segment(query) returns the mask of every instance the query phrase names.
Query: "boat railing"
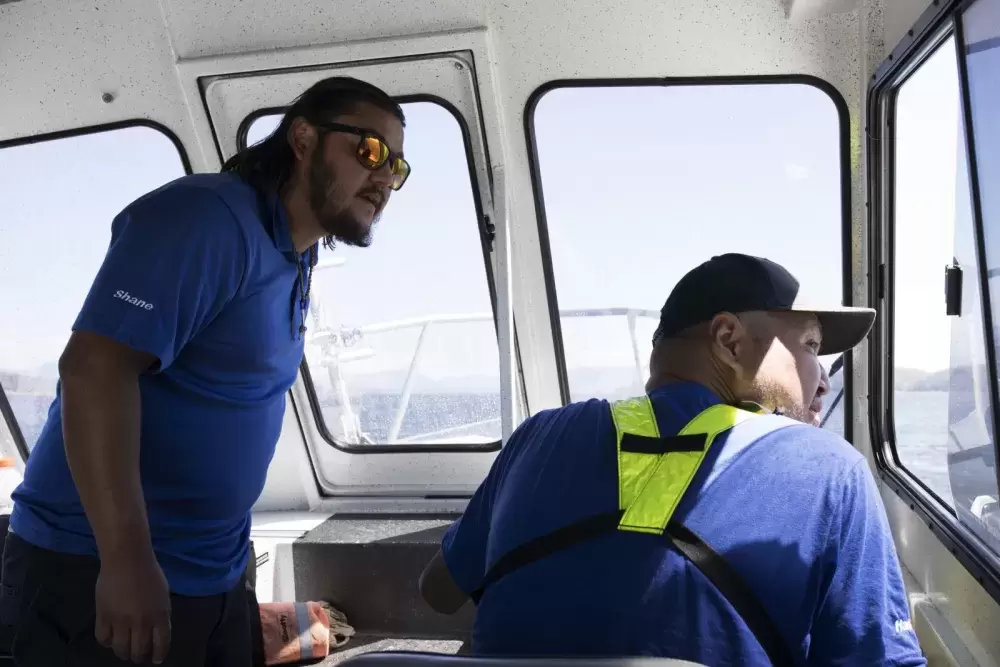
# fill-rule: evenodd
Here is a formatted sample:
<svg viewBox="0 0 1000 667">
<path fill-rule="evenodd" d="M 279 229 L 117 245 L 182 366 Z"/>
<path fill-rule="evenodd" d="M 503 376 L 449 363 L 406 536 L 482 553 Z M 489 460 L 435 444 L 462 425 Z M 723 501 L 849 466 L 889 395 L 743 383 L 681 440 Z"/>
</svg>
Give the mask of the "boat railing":
<svg viewBox="0 0 1000 667">
<path fill-rule="evenodd" d="M 308 342 L 321 350 L 318 361 L 314 356 L 311 361 L 325 366 L 335 393 L 335 400 L 341 411 L 341 431 L 350 442 L 371 442 L 364 434 L 352 403 L 347 381 L 342 372 L 343 365 L 375 356 L 374 350 L 362 347 L 366 336 L 412 329 L 418 329 L 416 341 L 399 394 L 400 398 L 389 429 L 386 444 L 397 444 L 423 442 L 471 427 L 499 422 L 498 418 L 400 438 L 400 432 L 407 413 L 423 356 L 427 334 L 432 328 L 457 324 L 493 321 L 493 314 L 488 312 L 459 314 L 443 314 L 394 320 L 356 327 L 327 328 L 323 326 L 307 337 Z M 561 309 L 560 318 L 624 317 L 630 339 L 637 381 L 641 387 L 644 383 L 644 365 L 637 335 L 637 322 L 640 317 L 659 318 L 659 311 L 626 307 Z"/>
<path fill-rule="evenodd" d="M 417 329 L 416 341 L 399 393 L 399 398 L 384 444 L 416 444 L 459 440 L 456 435 L 468 431 L 485 430 L 500 422 L 499 417 L 446 427 L 423 433 L 400 436 L 411 401 L 426 347 L 427 333 L 435 328 L 458 324 L 493 321 L 493 314 L 489 312 L 442 314 L 385 321 L 357 327 L 326 327 L 321 324 L 319 304 L 315 304 L 313 329 L 307 335 L 307 341 L 319 353 L 308 355 L 312 373 L 325 369 L 329 376 L 333 394 L 333 404 L 338 408 L 340 425 L 338 435 L 351 444 L 377 444 L 364 432 L 343 371 L 346 365 L 377 356 L 376 350 L 365 346 L 366 337 L 378 334 Z M 559 316 L 563 319 L 609 317 L 624 318 L 631 346 L 636 384 L 641 387 L 645 382 L 645 364 L 637 333 L 637 324 L 640 318 L 659 318 L 659 311 L 630 307 L 562 309 Z M 480 435 L 465 435 L 461 443 L 484 442 L 493 439 Z M 843 397 L 842 387 L 832 399 L 826 419 Z M 831 368 L 830 375 L 836 377 L 844 360 L 840 357 Z"/>
</svg>

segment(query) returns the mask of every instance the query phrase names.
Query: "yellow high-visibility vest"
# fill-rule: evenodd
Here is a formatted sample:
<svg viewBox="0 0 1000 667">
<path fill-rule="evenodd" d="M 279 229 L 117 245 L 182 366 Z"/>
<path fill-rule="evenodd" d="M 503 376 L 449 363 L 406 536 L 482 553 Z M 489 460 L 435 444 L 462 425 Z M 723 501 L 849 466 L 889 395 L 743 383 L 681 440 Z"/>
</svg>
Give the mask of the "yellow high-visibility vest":
<svg viewBox="0 0 1000 667">
<path fill-rule="evenodd" d="M 618 530 L 662 534 L 715 439 L 718 435 L 760 414 L 729 405 L 719 404 L 709 407 L 694 418 L 674 437 L 664 438 L 660 435 L 650 399 L 644 396 L 613 402 L 611 409 L 617 436 L 619 507 L 623 514 Z"/>
</svg>

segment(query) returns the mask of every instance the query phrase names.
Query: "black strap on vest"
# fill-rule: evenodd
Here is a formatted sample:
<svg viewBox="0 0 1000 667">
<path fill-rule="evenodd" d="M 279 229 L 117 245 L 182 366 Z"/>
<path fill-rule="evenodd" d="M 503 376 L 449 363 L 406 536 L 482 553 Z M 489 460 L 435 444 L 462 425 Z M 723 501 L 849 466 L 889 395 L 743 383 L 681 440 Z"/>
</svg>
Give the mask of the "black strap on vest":
<svg viewBox="0 0 1000 667">
<path fill-rule="evenodd" d="M 679 551 L 696 566 L 730 603 L 754 635 L 774 667 L 793 667 L 795 662 L 783 637 L 764 607 L 736 571 L 697 535 L 678 522 L 670 521 L 664 534 Z M 505 554 L 490 568 L 478 589 L 470 597 L 478 604 L 486 588 L 524 566 L 548 556 L 589 540 L 616 531 L 624 512 L 618 511 L 591 517 L 531 540 Z"/>
<path fill-rule="evenodd" d="M 663 454 L 679 452 L 703 452 L 708 443 L 708 434 L 702 433 L 679 435 L 663 437 L 655 437 L 643 436 L 631 433 L 623 433 L 621 439 L 620 450 L 624 452 L 630 452 L 650 454 Z"/>
</svg>

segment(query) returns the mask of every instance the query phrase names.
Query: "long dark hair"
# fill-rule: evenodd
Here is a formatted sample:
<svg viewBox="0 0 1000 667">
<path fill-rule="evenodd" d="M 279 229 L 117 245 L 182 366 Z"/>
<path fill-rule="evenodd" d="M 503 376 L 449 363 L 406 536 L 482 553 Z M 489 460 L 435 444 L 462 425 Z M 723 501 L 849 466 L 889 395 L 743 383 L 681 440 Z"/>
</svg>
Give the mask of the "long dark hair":
<svg viewBox="0 0 1000 667">
<path fill-rule="evenodd" d="M 225 162 L 221 171 L 235 173 L 259 191 L 272 194 L 281 192 L 291 177 L 296 159 L 288 140 L 288 131 L 293 121 L 300 117 L 313 124 L 329 122 L 340 115 L 354 111 L 358 103 L 367 102 L 396 116 L 405 127 L 405 118 L 401 106 L 382 90 L 366 82 L 350 77 L 331 77 L 318 82 L 305 91 L 286 111 L 280 124 L 270 136 L 257 144 L 245 148 Z"/>
</svg>

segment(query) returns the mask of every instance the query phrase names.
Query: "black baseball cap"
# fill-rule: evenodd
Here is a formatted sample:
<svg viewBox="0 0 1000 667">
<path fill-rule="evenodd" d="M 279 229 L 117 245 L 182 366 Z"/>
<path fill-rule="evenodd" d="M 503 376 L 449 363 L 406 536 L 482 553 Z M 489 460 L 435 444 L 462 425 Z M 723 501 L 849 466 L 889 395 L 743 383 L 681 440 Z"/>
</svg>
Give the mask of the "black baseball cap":
<svg viewBox="0 0 1000 667">
<path fill-rule="evenodd" d="M 659 324 L 653 338 L 654 344 L 662 338 L 670 338 L 693 326 L 709 321 L 719 313 L 726 312 L 735 314 L 753 311 L 802 312 L 814 314 L 822 326 L 823 338 L 819 354 L 824 355 L 841 353 L 853 348 L 862 342 L 874 324 L 876 313 L 874 309 L 843 307 L 812 307 L 796 302 L 800 286 L 797 279 L 783 267 L 769 260 L 742 254 L 733 253 L 716 256 L 687 273 L 675 286 L 662 309 Z"/>
</svg>

